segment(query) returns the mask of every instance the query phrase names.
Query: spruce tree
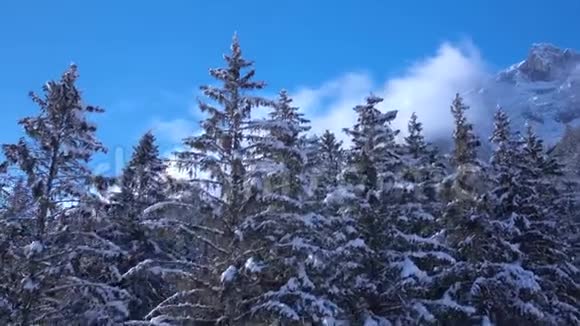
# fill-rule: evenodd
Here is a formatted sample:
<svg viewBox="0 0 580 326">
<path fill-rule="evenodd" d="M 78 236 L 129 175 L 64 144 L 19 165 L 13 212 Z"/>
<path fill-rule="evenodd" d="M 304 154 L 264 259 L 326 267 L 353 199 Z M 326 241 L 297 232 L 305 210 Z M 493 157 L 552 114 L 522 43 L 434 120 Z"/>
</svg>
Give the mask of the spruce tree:
<svg viewBox="0 0 580 326">
<path fill-rule="evenodd" d="M 96 233 L 122 248 L 126 253 L 118 264 L 118 269 L 122 277 L 118 283 L 134 297 L 129 307 L 129 319 L 141 319 L 152 309 L 174 292 L 171 282 L 175 282 L 174 273 L 167 272 L 183 266 L 188 253 L 195 249 L 191 241 L 184 241 L 184 235 L 180 228 L 184 228 L 183 223 L 161 209 L 155 210 L 158 205 L 167 204 L 168 186 L 166 174 L 166 164 L 160 157 L 153 133 L 149 131 L 144 134 L 134 148 L 132 156 L 119 179 L 120 191 L 112 195 L 112 206 L 100 214 L 106 215 Z M 183 250 L 182 246 L 191 246 L 190 250 Z M 195 214 L 195 210 L 190 208 L 190 213 Z M 159 211 L 164 211 L 163 219 Z"/>
<path fill-rule="evenodd" d="M 521 210 L 519 226 L 521 232 L 515 239 L 521 251 L 524 255 L 522 264 L 537 274 L 547 302 L 541 314 L 542 319 L 552 324 L 571 324 L 580 323 L 580 314 L 578 298 L 580 297 L 579 272 L 572 264 L 572 254 L 563 232 L 559 227 L 562 223 L 562 212 L 558 206 L 558 177 L 561 173 L 560 166 L 554 159 L 547 157 L 544 151 L 542 142 L 529 125 L 523 138 L 523 157 L 520 163 L 521 169 L 519 181 L 527 190 L 525 197 L 521 196 L 519 205 Z"/>
<path fill-rule="evenodd" d="M 522 195 L 518 189 L 518 185 L 516 181 L 518 174 L 518 163 L 521 158 L 520 144 L 511 131 L 509 118 L 502 108 L 498 107 L 494 116 L 494 129 L 490 141 L 495 147 L 490 160 L 494 183 L 492 193 L 496 201 L 496 214 L 509 219 L 513 218 L 512 214 L 516 213 L 517 197 Z"/>
<path fill-rule="evenodd" d="M 116 247 L 112 248 L 109 242 L 87 230 L 70 227 L 70 222 L 77 221 L 82 223 L 88 212 L 78 203 L 89 199 L 89 190 L 95 179 L 88 165 L 94 154 L 106 150 L 95 136 L 96 126 L 86 119 L 87 114 L 103 112 L 100 108 L 83 104 L 80 93 L 75 84 L 78 76 L 76 66 L 72 65 L 62 76 L 60 80 L 47 82 L 44 87 L 44 97 L 31 93 L 32 100 L 41 108 L 39 115 L 19 120 L 27 136 L 17 143 L 3 145 L 4 154 L 10 164 L 19 168 L 25 177 L 35 203 L 35 222 L 34 235 L 26 246 L 19 248 L 13 266 L 15 279 L 11 282 L 15 311 L 9 323 L 24 325 L 40 323 L 76 323 L 85 324 L 111 322 L 125 318 L 125 305 L 129 299 L 129 294 L 110 284 L 115 277 L 107 273 L 104 260 L 122 254 Z M 90 273 L 89 269 L 98 266 L 106 269 L 96 273 Z M 64 209 L 62 203 L 73 204 L 73 208 Z M 62 229 L 57 226 L 56 219 L 62 222 Z"/>
<path fill-rule="evenodd" d="M 19 177 L 12 183 L 5 199 L 5 206 L 2 212 L 2 216 L 4 219 L 14 221 L 14 222 L 23 221 L 34 219 L 34 200 L 32 196 L 31 190 L 26 183 L 26 179 Z"/>
<path fill-rule="evenodd" d="M 422 131 L 422 123 L 418 121 L 417 115 L 413 113 L 408 124 L 408 136 L 404 138 L 404 143 L 401 149 L 402 166 L 400 170 L 399 183 L 397 189 L 399 199 L 397 204 L 402 211 L 398 213 L 397 222 L 402 229 L 422 237 L 429 237 L 440 228 L 435 221 L 441 213 L 441 207 L 437 189 L 439 184 L 443 179 L 446 173 L 445 168 L 436 148 L 425 140 Z"/>
<path fill-rule="evenodd" d="M 447 203 L 443 216 L 445 227 L 444 239 L 446 244 L 452 249 L 457 262 L 452 266 L 443 270 L 432 279 L 434 287 L 428 294 L 434 298 L 427 305 L 431 313 L 441 322 L 457 325 L 464 324 L 491 322 L 500 324 L 515 323 L 538 323 L 534 311 L 542 300 L 541 291 L 533 273 L 520 264 L 521 253 L 515 244 L 511 241 L 513 228 L 505 220 L 505 215 L 496 215 L 493 197 L 489 194 L 494 185 L 488 169 L 475 159 L 479 143 L 464 115 L 465 107 L 457 96 L 451 108 L 455 118 L 455 132 L 454 130 L 456 172 L 445 180 L 442 193 Z M 509 139 L 508 122 L 505 116 L 498 114 L 493 140 Z M 501 162 L 503 147 L 499 146 L 493 156 L 496 166 Z"/>
<path fill-rule="evenodd" d="M 305 119 L 297 107 L 292 106 L 292 100 L 284 89 L 282 90 L 269 115 L 269 119 L 265 121 L 259 121 L 262 129 L 267 129 L 265 137 L 254 144 L 262 152 L 261 157 L 267 159 L 276 164 L 282 164 L 283 171 L 277 171 L 268 178 L 269 188 L 267 191 L 292 197 L 296 197 L 303 194 L 303 182 L 306 180 L 301 180 L 307 160 L 306 153 L 302 147 L 301 140 L 302 134 L 310 129 L 309 125 L 309 120 Z"/>
<path fill-rule="evenodd" d="M 397 132 L 390 127 L 390 123 L 396 116 L 396 110 L 383 113 L 375 107 L 384 99 L 371 94 L 363 105 L 358 105 L 354 109 L 358 116 L 355 126 L 344 131 L 351 137 L 353 145 L 348 154 L 349 158 L 343 173 L 343 184 L 327 196 L 325 200 L 331 209 L 335 210 L 333 239 L 337 243 L 334 252 L 338 265 L 329 281 L 329 288 L 332 296 L 344 310 L 346 315 L 359 323 L 385 321 L 385 312 L 393 303 L 393 298 L 387 290 L 393 271 L 389 264 L 394 260 L 389 255 L 388 246 L 392 236 L 389 232 L 388 219 L 386 215 L 388 192 L 395 183 L 395 170 L 400 164 L 397 147 L 394 141 Z"/>
<path fill-rule="evenodd" d="M 39 204 L 38 212 L 36 216 L 37 226 L 37 238 L 42 239 L 46 226 L 46 221 L 55 202 L 67 200 L 76 200 L 85 194 L 88 187 L 93 182 L 92 174 L 87 164 L 94 153 L 105 152 L 104 146 L 97 140 L 95 135 L 96 127 L 85 118 L 85 114 L 104 112 L 99 107 L 82 105 L 80 94 L 75 85 L 77 74 L 77 67 L 73 64 L 70 69 L 65 72 L 59 82 L 51 81 L 46 84 L 43 89 L 46 95 L 43 97 L 30 93 L 33 100 L 41 109 L 39 116 L 23 118 L 19 123 L 25 130 L 28 140 L 22 137 L 17 144 L 3 144 L 4 153 L 10 163 L 17 165 L 26 175 L 28 184 L 32 187 L 34 195 Z"/>
<path fill-rule="evenodd" d="M 358 116 L 357 121 L 353 128 L 344 130 L 352 139 L 353 143 L 350 155 L 358 161 L 353 165 L 357 168 L 366 173 L 362 175 L 365 187 L 364 194 L 371 201 L 379 198 L 372 194 L 374 190 L 380 189 L 394 182 L 394 170 L 399 166 L 399 157 L 397 153 L 397 147 L 394 141 L 398 131 L 393 131 L 389 125 L 390 122 L 396 118 L 397 111 L 390 111 L 386 113 L 380 112 L 375 106 L 384 100 L 372 94 L 366 99 L 366 104 L 356 106 L 354 109 Z"/>
<path fill-rule="evenodd" d="M 210 74 L 221 83 L 222 87 L 202 86 L 202 92 L 213 102 L 200 102 L 200 109 L 209 116 L 202 122 L 202 135 L 184 139 L 187 150 L 178 154 L 182 167 L 193 172 L 199 171 L 207 174 L 194 177 L 193 181 L 202 185 L 203 196 L 212 207 L 214 216 L 195 230 L 196 238 L 210 249 L 194 273 L 195 286 L 191 291 L 178 293 L 166 300 L 151 312 L 148 317 L 168 321 L 185 320 L 193 322 L 199 320 L 230 323 L 243 323 L 259 316 L 294 320 L 303 316 L 304 312 L 294 310 L 291 301 L 296 280 L 281 278 L 271 285 L 261 280 L 274 280 L 279 270 L 269 250 L 291 250 L 293 243 L 271 247 L 263 246 L 279 239 L 282 234 L 271 233 L 279 230 L 267 216 L 275 211 L 263 211 L 263 203 L 276 195 L 263 191 L 273 184 L 268 185 L 269 178 L 279 179 L 278 172 L 288 172 L 283 178 L 284 185 L 277 189 L 291 194 L 297 190 L 296 166 L 290 166 L 282 162 L 281 158 L 296 163 L 301 163 L 302 158 L 295 150 L 284 145 L 285 141 L 296 142 L 295 136 L 302 130 L 298 125 L 275 125 L 270 118 L 265 121 L 252 119 L 251 111 L 258 106 L 275 107 L 276 117 L 289 116 L 296 121 L 301 120 L 286 98 L 276 103 L 250 93 L 264 87 L 265 83 L 253 80 L 255 72 L 252 68 L 253 63 L 244 58 L 237 38 L 235 35 L 231 47 L 231 54 L 224 56 L 227 66 L 223 68 L 211 69 Z M 277 297 L 283 289 L 290 291 L 289 296 L 282 301 Z M 279 138 L 273 139 L 263 136 L 273 133 Z M 265 227 L 263 235 L 258 232 L 261 226 Z M 276 150 L 266 152 L 265 148 Z M 258 222 L 263 218 L 264 225 Z M 272 207 L 280 208 L 276 203 Z"/>
<path fill-rule="evenodd" d="M 8 185 L 4 206 L 0 211 L 0 255 L 9 254 L 14 254 L 15 248 L 26 245 L 29 240 L 35 236 L 32 231 L 34 227 L 35 202 L 29 187 L 28 187 L 24 178 L 18 177 Z M 9 266 L 4 264 L 1 266 Z"/>
<path fill-rule="evenodd" d="M 423 132 L 423 124 L 418 121 L 417 115 L 413 112 L 408 124 L 408 135 L 404 138 L 403 153 L 406 162 L 403 174 L 403 179 L 419 184 L 421 193 L 425 200 L 433 203 L 437 201 L 436 189 L 438 184 L 443 178 L 446 172 L 446 168 L 438 151 L 434 146 L 426 141 Z"/>
<path fill-rule="evenodd" d="M 383 217 L 388 219 L 390 241 L 387 246 L 393 278 L 389 289 L 390 297 L 396 297 L 389 312 L 390 321 L 401 323 L 428 323 L 434 321 L 425 302 L 430 297 L 425 295 L 432 286 L 432 277 L 436 276 L 441 270 L 453 265 L 457 261 L 450 255 L 451 250 L 435 236 L 441 231 L 440 219 L 441 207 L 437 192 L 437 186 L 442 179 L 445 172 L 434 148 L 425 139 L 422 133 L 422 125 L 414 113 L 408 123 L 408 134 L 399 150 L 401 159 L 400 167 L 396 172 L 396 182 L 388 194 L 389 204 Z"/>
<path fill-rule="evenodd" d="M 466 112 L 469 108 L 469 106 L 465 104 L 463 98 L 457 93 L 451 105 L 451 111 L 453 115 L 455 123 L 455 126 L 453 134 L 454 144 L 453 155 L 454 163 L 457 165 L 473 164 L 477 162 L 477 150 L 480 145 L 480 141 L 474 133 L 473 130 L 473 125 L 467 121 Z"/>
<path fill-rule="evenodd" d="M 166 168 L 166 164 L 159 156 L 159 152 L 158 147 L 155 143 L 155 136 L 149 131 L 143 135 L 133 152 L 131 159 L 123 171 L 120 181 L 120 192 L 118 196 L 119 205 L 131 211 L 131 214 L 140 213 L 146 208 L 164 199 L 164 180 Z"/>
<path fill-rule="evenodd" d="M 315 192 L 315 197 L 317 201 L 322 201 L 326 196 L 330 192 L 337 188 L 340 174 L 344 167 L 344 151 L 342 148 L 342 141 L 337 140 L 336 136 L 327 129 L 318 140 L 318 150 L 316 154 L 316 163 L 317 172 L 315 176 L 315 181 L 316 185 Z"/>
<path fill-rule="evenodd" d="M 321 155 L 322 159 L 328 166 L 329 174 L 333 174 L 337 177 L 342 169 L 344 156 L 342 146 L 343 142 L 338 140 L 334 134 L 327 129 L 323 134 L 320 139 L 321 149 Z M 332 182 L 336 182 L 336 178 L 333 178 Z"/>
<path fill-rule="evenodd" d="M 34 227 L 32 216 L 34 215 L 34 204 L 29 190 L 23 178 L 18 178 L 12 181 L 12 176 L 3 175 L 4 189 L 5 190 L 2 208 L 0 210 L 0 276 L 3 281 L 0 287 L 0 323 L 7 324 L 11 321 L 11 316 L 16 315 L 17 303 L 17 289 L 13 285 L 21 279 L 18 276 L 18 250 L 27 244 L 33 236 L 29 230 Z"/>
<path fill-rule="evenodd" d="M 8 173 L 8 162 L 4 161 L 5 162 L 0 163 L 0 209 L 5 209 L 6 203 L 6 198 L 9 194 L 10 177 Z"/>
<path fill-rule="evenodd" d="M 281 91 L 268 120 L 256 121 L 266 130 L 265 137 L 254 140 L 254 145 L 261 161 L 260 165 L 265 165 L 265 185 L 258 194 L 257 198 L 260 212 L 246 219 L 241 230 L 245 236 L 254 239 L 253 245 L 259 248 L 250 259 L 253 265 L 259 266 L 259 270 L 249 270 L 256 282 L 262 286 L 262 293 L 257 294 L 255 305 L 252 309 L 256 316 L 262 316 L 262 320 L 294 322 L 305 321 L 320 322 L 326 317 L 334 315 L 335 305 L 323 297 L 319 281 L 322 271 L 318 261 L 323 260 L 325 256 L 323 231 L 326 224 L 325 216 L 314 213 L 314 208 L 309 201 L 309 185 L 306 170 L 308 156 L 303 145 L 303 133 L 309 129 L 309 121 L 303 118 L 285 91 Z"/>
<path fill-rule="evenodd" d="M 247 174 L 251 164 L 252 149 L 248 145 L 252 109 L 268 102 L 260 97 L 249 95 L 251 91 L 262 89 L 265 83 L 253 80 L 255 72 L 252 68 L 253 63 L 243 57 L 237 36 L 234 35 L 230 54 L 224 56 L 226 67 L 222 68 L 210 69 L 209 74 L 220 83 L 220 87 L 206 85 L 201 87 L 202 92 L 210 101 L 199 101 L 200 111 L 207 114 L 207 118 L 202 121 L 202 134 L 184 139 L 185 151 L 177 153 L 180 168 L 189 171 L 194 177 L 194 181 L 202 185 L 203 196 L 210 204 L 216 214 L 199 239 L 209 250 L 203 260 L 207 263 L 207 269 L 194 289 L 187 293 L 179 294 L 169 298 L 151 312 L 148 317 L 172 321 L 180 318 L 192 321 L 199 320 L 232 321 L 244 314 L 238 307 L 242 301 L 243 292 L 232 285 L 237 270 L 243 264 L 238 257 L 246 248 L 241 248 L 239 227 L 244 217 L 248 215 L 253 197 L 249 196 Z M 208 175 L 196 175 L 198 171 Z M 184 301 L 187 305 L 177 305 Z M 201 310 L 202 305 L 209 307 Z"/>
<path fill-rule="evenodd" d="M 578 178 L 580 174 L 580 128 L 567 125 L 561 140 L 550 150 L 546 152 L 548 156 L 558 161 L 562 166 L 562 176 L 557 184 L 560 197 L 556 199 L 556 203 L 559 208 L 559 214 L 562 214 L 562 228 L 572 247 L 572 253 L 576 266 L 580 268 L 580 215 L 576 213 L 579 207 L 578 194 L 580 190 L 580 183 Z"/>
<path fill-rule="evenodd" d="M 422 123 L 418 121 L 418 118 L 415 112 L 413 112 L 408 123 L 408 135 L 404 139 L 408 154 L 410 154 L 413 159 L 418 159 L 426 153 L 427 149 L 427 145 L 424 137 L 422 133 L 423 129 Z"/>
</svg>

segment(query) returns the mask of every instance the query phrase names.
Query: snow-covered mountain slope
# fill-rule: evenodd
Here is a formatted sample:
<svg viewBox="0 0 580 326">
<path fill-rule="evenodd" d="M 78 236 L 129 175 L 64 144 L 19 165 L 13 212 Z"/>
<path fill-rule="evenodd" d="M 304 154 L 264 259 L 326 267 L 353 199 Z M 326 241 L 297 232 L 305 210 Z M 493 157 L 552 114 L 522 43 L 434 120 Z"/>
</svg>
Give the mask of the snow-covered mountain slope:
<svg viewBox="0 0 580 326">
<path fill-rule="evenodd" d="M 580 125 L 580 53 L 569 49 L 561 49 L 553 45 L 545 43 L 539 43 L 532 46 L 526 59 L 500 72 L 491 80 L 486 81 L 477 93 L 485 107 L 492 109 L 499 105 L 509 112 L 514 126 L 520 128 L 528 121 L 533 124 L 538 133 L 544 138 L 547 144 L 554 144 L 561 138 L 566 125 Z"/>
</svg>

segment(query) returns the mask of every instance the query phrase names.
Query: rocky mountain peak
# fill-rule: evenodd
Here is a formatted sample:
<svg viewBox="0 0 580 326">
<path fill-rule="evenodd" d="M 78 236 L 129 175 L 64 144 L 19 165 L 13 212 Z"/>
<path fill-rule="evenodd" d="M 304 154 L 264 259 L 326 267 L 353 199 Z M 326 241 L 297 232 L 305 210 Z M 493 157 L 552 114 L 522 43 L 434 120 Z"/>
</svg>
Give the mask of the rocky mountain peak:
<svg viewBox="0 0 580 326">
<path fill-rule="evenodd" d="M 580 52 L 569 49 L 563 49 L 548 43 L 536 43 L 531 46 L 524 60 L 498 73 L 495 78 L 485 81 L 479 93 L 479 99 L 484 107 L 489 108 L 489 116 L 493 115 L 494 108 L 498 105 L 502 106 L 510 115 L 515 129 L 522 129 L 526 122 L 532 123 L 538 134 L 549 144 L 554 144 L 560 140 L 564 132 L 566 125 L 580 126 Z M 492 128 L 491 123 L 488 128 Z"/>
<path fill-rule="evenodd" d="M 549 43 L 534 43 L 531 47 L 525 60 L 517 64 L 512 66 L 498 76 L 498 80 L 516 83 L 523 82 L 546 82 L 563 79 L 567 78 L 572 71 L 580 64 L 580 53 L 570 49 L 563 49 Z"/>
<path fill-rule="evenodd" d="M 533 45 L 529 52 L 528 57 L 520 67 L 520 71 L 529 77 L 529 81 L 548 81 L 560 78 L 580 63 L 580 54 L 570 49 L 561 49 L 553 45 L 544 43 L 539 43 Z"/>
</svg>

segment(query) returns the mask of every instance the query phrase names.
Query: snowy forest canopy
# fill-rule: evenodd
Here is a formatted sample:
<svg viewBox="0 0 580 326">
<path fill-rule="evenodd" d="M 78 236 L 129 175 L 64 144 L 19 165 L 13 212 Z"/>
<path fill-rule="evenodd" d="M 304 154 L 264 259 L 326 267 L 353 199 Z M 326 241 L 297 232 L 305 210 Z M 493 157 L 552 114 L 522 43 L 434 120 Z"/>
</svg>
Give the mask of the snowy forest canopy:
<svg viewBox="0 0 580 326">
<path fill-rule="evenodd" d="M 223 68 L 209 69 L 218 86 L 201 86 L 205 98 L 198 106 L 205 115 L 199 134 L 183 139 L 183 151 L 176 153 L 174 163 L 191 177 L 185 180 L 171 178 L 166 172 L 169 162 L 160 157 L 153 133 L 143 135 L 121 175 L 114 178 L 95 175 L 88 166 L 93 155 L 107 150 L 95 136 L 96 128 L 89 117 L 104 110 L 84 103 L 76 86 L 77 67 L 73 65 L 57 80 L 46 83 L 42 95 L 30 94 L 40 111 L 19 121 L 25 133 L 16 143 L 2 145 L 5 161 L 1 165 L 0 238 L 0 324 L 5 325 L 377 325 L 580 325 L 580 276 L 577 202 L 578 186 L 555 155 L 550 155 L 529 125 L 522 134 L 515 132 L 506 113 L 498 107 L 489 141 L 493 149 L 491 159 L 483 161 L 477 154 L 481 144 L 465 114 L 469 108 L 459 95 L 450 100 L 450 115 L 454 120 L 452 153 L 440 153 L 423 137 L 420 116 L 411 116 L 405 138 L 390 126 L 398 112 L 382 112 L 376 108 L 383 99 L 371 94 L 354 108 L 358 118 L 345 132 L 353 144 L 347 148 L 331 132 L 309 137 L 309 123 L 284 90 L 273 100 L 256 95 L 266 84 L 255 79 L 252 62 L 244 58 L 236 36 Z M 255 118 L 251 111 L 262 106 L 270 111 L 265 118 Z"/>
</svg>

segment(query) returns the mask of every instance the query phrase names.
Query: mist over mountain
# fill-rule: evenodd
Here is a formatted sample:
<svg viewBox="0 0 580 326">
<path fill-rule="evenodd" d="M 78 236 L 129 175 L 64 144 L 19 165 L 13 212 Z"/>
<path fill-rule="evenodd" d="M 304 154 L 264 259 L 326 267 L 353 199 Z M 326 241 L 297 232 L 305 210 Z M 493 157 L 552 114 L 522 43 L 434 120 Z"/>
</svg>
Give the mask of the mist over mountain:
<svg viewBox="0 0 580 326">
<path fill-rule="evenodd" d="M 526 124 L 530 124 L 548 147 L 553 147 L 559 143 L 567 129 L 571 130 L 580 126 L 580 52 L 572 49 L 561 48 L 549 43 L 536 43 L 531 45 L 526 58 L 500 71 L 474 74 L 469 79 L 465 79 L 467 85 L 457 90 L 465 97 L 472 109 L 468 114 L 475 123 L 476 132 L 483 142 L 479 153 L 484 160 L 491 154 L 491 146 L 487 141 L 493 128 L 493 115 L 499 105 L 509 116 L 515 131 L 524 131 Z M 426 135 L 443 151 L 451 150 L 451 135 L 448 130 L 449 121 L 442 118 L 434 122 L 444 126 Z M 438 115 L 447 114 L 448 108 L 439 108 Z M 432 116 L 427 115 L 425 121 L 431 123 Z M 478 61 L 468 56 L 469 61 Z M 558 150 L 559 155 L 563 155 L 563 150 Z M 482 69 L 480 63 L 474 65 Z"/>
</svg>

